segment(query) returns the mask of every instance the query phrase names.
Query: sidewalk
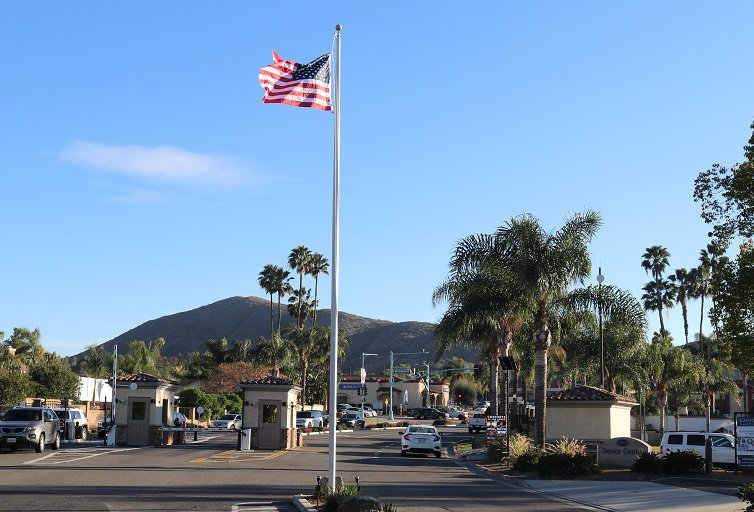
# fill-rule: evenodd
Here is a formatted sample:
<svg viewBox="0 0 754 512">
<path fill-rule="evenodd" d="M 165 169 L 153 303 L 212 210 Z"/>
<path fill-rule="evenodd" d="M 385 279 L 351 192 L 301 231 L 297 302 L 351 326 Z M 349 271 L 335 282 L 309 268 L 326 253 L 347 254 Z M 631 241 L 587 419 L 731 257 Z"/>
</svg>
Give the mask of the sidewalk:
<svg viewBox="0 0 754 512">
<path fill-rule="evenodd" d="M 594 509 L 614 512 L 727 512 L 740 511 L 745 508 L 745 503 L 735 497 L 719 494 L 643 481 L 580 481 L 558 480 L 522 480 L 521 485 L 533 491 L 571 503 L 585 505 Z"/>
</svg>

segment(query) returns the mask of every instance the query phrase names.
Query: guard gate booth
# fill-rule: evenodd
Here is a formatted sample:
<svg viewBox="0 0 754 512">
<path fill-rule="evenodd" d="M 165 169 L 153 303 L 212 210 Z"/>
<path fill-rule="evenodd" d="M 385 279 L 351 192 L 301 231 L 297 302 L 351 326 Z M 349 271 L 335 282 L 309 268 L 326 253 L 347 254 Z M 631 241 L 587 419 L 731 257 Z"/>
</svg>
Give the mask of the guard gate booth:
<svg viewBox="0 0 754 512">
<path fill-rule="evenodd" d="M 300 439 L 296 425 L 296 404 L 301 388 L 289 380 L 271 376 L 264 378 L 240 382 L 244 403 L 242 432 L 251 436 L 250 443 L 251 449 L 270 450 L 288 449 L 300 445 Z"/>
<path fill-rule="evenodd" d="M 183 443 L 183 432 L 163 431 L 161 427 L 166 426 L 172 426 L 173 413 L 176 409 L 175 395 L 178 387 L 176 383 L 149 374 L 142 373 L 119 378 L 117 382 L 115 409 L 116 444 L 121 445 L 136 446 L 170 444 Z"/>
</svg>

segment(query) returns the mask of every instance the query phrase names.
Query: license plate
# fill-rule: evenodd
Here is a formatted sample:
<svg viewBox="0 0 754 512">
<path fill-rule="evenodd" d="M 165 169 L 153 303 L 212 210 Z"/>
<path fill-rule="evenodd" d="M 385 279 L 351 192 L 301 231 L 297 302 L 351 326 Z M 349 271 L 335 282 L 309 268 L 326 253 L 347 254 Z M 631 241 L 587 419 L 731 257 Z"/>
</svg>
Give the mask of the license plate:
<svg viewBox="0 0 754 512">
<path fill-rule="evenodd" d="M 421 438 L 417 440 L 419 444 L 420 443 L 421 445 L 421 443 L 425 443 L 426 441 L 426 439 Z"/>
<path fill-rule="evenodd" d="M 6 442 L 9 444 L 11 444 L 16 443 L 17 439 L 12 437 L 10 438 L 6 438 Z"/>
</svg>

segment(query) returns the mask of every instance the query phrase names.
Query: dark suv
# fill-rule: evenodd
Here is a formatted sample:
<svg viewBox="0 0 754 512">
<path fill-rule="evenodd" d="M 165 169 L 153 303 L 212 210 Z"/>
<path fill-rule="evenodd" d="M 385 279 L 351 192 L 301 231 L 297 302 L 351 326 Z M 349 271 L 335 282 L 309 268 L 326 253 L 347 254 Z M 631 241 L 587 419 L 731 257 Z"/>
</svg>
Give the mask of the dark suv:
<svg viewBox="0 0 754 512">
<path fill-rule="evenodd" d="M 434 408 L 422 407 L 414 410 L 413 413 L 413 417 L 419 419 L 428 419 L 426 418 L 435 419 L 447 419 L 447 414 Z"/>
<path fill-rule="evenodd" d="M 19 447 L 33 447 L 38 454 L 44 451 L 45 445 L 49 444 L 53 450 L 59 449 L 61 440 L 59 431 L 60 421 L 52 409 L 45 407 L 17 407 L 7 412 L 0 423 L 0 445 L 15 450 Z"/>
</svg>

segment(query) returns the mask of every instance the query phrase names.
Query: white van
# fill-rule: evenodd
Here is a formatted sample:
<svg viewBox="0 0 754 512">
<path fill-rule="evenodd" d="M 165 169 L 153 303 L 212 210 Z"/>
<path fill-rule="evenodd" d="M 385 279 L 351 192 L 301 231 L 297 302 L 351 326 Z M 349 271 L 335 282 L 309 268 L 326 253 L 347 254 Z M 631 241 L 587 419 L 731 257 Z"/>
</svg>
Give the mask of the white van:
<svg viewBox="0 0 754 512">
<path fill-rule="evenodd" d="M 674 432 L 665 432 L 662 438 L 660 448 L 660 457 L 672 452 L 686 450 L 692 450 L 699 454 L 701 457 L 705 457 L 705 446 L 707 438 L 710 438 L 712 442 L 712 459 L 713 465 L 735 465 L 735 440 L 733 436 L 729 434 L 708 432 L 696 432 L 676 431 Z"/>
</svg>

